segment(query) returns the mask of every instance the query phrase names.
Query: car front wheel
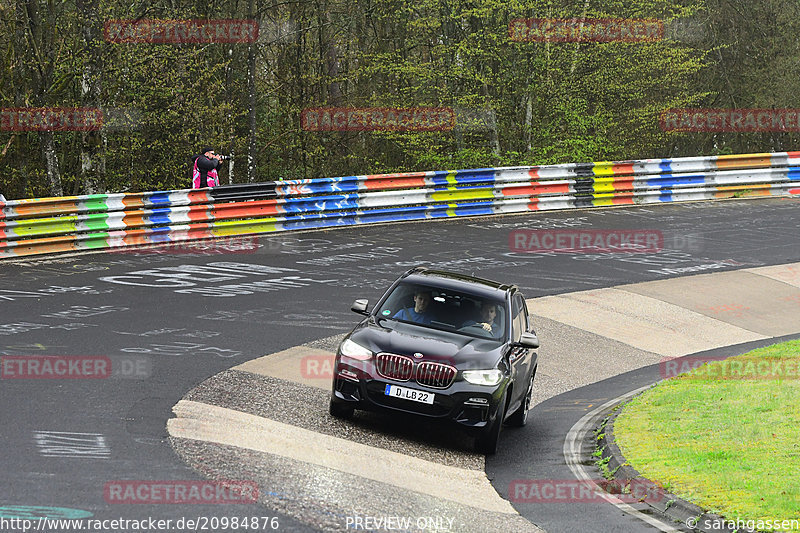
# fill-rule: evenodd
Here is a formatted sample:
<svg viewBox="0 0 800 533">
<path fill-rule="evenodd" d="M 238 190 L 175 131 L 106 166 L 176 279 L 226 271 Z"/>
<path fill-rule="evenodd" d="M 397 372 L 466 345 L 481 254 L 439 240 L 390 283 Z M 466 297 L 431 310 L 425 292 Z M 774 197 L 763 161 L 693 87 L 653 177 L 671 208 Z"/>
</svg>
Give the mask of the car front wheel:
<svg viewBox="0 0 800 533">
<path fill-rule="evenodd" d="M 500 433 L 502 428 L 506 405 L 506 396 L 504 394 L 499 403 L 494 421 L 477 437 L 475 445 L 476 451 L 489 455 L 495 454 L 497 450 Z"/>
<path fill-rule="evenodd" d="M 526 425 L 532 397 L 534 374 L 532 371 L 528 388 L 526 395 L 518 409 L 510 416 L 507 423 L 511 426 L 522 427 Z"/>
</svg>

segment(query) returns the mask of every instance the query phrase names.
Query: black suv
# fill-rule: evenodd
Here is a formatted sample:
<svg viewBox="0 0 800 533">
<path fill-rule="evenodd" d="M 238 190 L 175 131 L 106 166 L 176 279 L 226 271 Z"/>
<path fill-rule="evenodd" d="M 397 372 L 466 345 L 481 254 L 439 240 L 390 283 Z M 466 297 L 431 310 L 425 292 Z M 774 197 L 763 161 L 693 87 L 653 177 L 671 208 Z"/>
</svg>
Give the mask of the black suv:
<svg viewBox="0 0 800 533">
<path fill-rule="evenodd" d="M 476 448 L 485 453 L 495 453 L 502 424 L 522 426 L 526 423 L 538 360 L 535 350 L 540 345 L 531 325 L 523 296 L 516 286 L 450 272 L 417 267 L 403 274 L 389 289 L 371 311 L 368 300 L 361 299 L 354 301 L 352 310 L 366 316 L 340 344 L 335 361 L 330 413 L 338 418 L 347 418 L 357 409 L 400 411 L 453 421 L 469 429 L 476 437 Z"/>
</svg>

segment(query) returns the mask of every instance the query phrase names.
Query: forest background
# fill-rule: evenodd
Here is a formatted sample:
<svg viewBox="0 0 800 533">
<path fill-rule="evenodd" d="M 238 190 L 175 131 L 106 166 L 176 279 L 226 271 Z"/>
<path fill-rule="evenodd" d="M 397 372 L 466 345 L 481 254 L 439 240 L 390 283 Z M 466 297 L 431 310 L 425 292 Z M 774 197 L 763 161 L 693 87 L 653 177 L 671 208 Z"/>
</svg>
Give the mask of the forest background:
<svg viewBox="0 0 800 533">
<path fill-rule="evenodd" d="M 415 171 L 792 150 L 800 148 L 798 132 L 666 132 L 659 124 L 660 113 L 671 108 L 794 108 L 800 89 L 800 3 L 775 0 L 610 0 L 415 0 L 145 0 L 0 0 L 0 37 L 5 53 L 0 56 L 0 108 L 98 108 L 104 112 L 104 127 L 89 131 L 22 131 L 0 127 L 0 191 L 9 199 L 109 192 L 188 189 L 187 158 L 206 145 L 235 156 L 232 170 L 225 166 L 222 183 Z M 518 18 L 593 18 L 658 19 L 664 23 L 664 38 L 646 42 L 542 42 L 513 39 L 508 24 Z M 300 125 L 303 109 L 322 107 L 450 108 L 456 116 L 455 126 L 441 131 L 309 131 Z M 107 37 L 108 21 L 232 19 L 256 21 L 259 37 L 251 42 L 180 43 L 118 42 Z"/>
</svg>

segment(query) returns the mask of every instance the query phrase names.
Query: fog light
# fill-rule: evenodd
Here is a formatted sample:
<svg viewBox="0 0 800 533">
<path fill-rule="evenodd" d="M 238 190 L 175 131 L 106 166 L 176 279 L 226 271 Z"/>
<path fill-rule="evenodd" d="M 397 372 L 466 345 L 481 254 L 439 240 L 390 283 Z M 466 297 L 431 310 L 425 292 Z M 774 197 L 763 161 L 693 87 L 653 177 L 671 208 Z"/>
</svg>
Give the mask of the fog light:
<svg viewBox="0 0 800 533">
<path fill-rule="evenodd" d="M 482 404 L 483 405 L 488 404 L 488 399 L 484 398 L 469 398 L 468 403 L 478 404 Z"/>
</svg>

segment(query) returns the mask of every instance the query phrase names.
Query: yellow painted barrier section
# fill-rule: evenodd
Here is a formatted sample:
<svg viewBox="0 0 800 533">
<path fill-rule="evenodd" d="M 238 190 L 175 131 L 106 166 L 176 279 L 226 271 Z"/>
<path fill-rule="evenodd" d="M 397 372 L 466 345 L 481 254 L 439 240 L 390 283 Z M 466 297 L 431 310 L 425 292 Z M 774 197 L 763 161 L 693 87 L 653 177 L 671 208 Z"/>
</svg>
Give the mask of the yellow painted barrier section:
<svg viewBox="0 0 800 533">
<path fill-rule="evenodd" d="M 601 162 L 595 162 L 593 169 L 595 176 L 610 176 L 614 174 L 613 169 L 615 163 L 607 161 L 603 161 Z"/>
<path fill-rule="evenodd" d="M 30 220 L 23 219 L 17 225 L 9 226 L 5 232 L 12 233 L 17 236 L 29 236 L 72 233 L 76 232 L 76 224 L 77 216 L 66 216 L 58 218 L 54 217 Z"/>
<path fill-rule="evenodd" d="M 592 201 L 592 205 L 598 207 L 604 207 L 617 205 L 632 204 L 633 202 L 633 194 L 631 191 L 626 193 L 604 194 L 599 194 L 595 195 Z"/>
<path fill-rule="evenodd" d="M 437 202 L 445 202 L 465 200 L 477 200 L 494 199 L 493 188 L 485 188 L 477 190 L 467 189 L 454 189 L 456 188 L 443 191 L 434 192 L 430 194 L 430 199 Z"/>
<path fill-rule="evenodd" d="M 263 233 L 279 231 L 281 229 L 277 218 L 272 217 L 260 219 L 250 220 L 226 221 L 218 221 L 214 223 L 214 227 L 211 230 L 211 234 L 215 236 L 226 236 L 241 235 L 251 233 Z"/>
<path fill-rule="evenodd" d="M 594 192 L 599 194 L 604 193 L 613 193 L 615 190 L 614 184 L 617 181 L 612 178 L 596 178 L 593 187 Z"/>
</svg>

